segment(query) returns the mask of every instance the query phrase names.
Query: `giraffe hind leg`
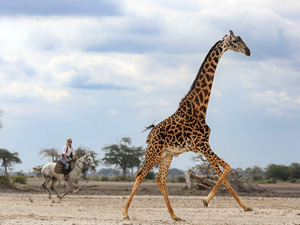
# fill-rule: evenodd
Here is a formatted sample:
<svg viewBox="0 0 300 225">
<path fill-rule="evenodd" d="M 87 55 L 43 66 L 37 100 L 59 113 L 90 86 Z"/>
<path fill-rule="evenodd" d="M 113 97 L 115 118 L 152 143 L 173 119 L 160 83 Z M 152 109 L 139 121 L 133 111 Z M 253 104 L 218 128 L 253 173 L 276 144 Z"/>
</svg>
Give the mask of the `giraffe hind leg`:
<svg viewBox="0 0 300 225">
<path fill-rule="evenodd" d="M 159 161 L 160 156 L 159 154 L 153 155 L 157 152 L 160 152 L 159 149 L 153 147 L 149 145 L 148 146 L 146 152 L 145 160 L 143 165 L 142 167 L 139 171 L 136 176 L 135 182 L 130 195 L 124 208 L 123 213 L 123 219 L 129 219 L 128 212 L 129 207 L 132 200 L 138 188 L 146 176 L 154 165 Z M 154 157 L 152 158 L 148 156 L 151 154 L 147 154 L 147 152 L 153 153 L 150 155 Z"/>
<path fill-rule="evenodd" d="M 235 199 L 240 206 L 245 210 L 243 211 L 252 211 L 253 209 L 246 205 L 237 194 L 231 186 L 227 179 L 225 178 L 223 181 L 223 183 L 227 189 Z M 213 161 L 209 161 L 210 164 L 220 179 L 223 175 L 224 175 L 218 164 L 217 164 Z M 208 206 L 209 201 L 212 199 L 213 195 L 212 194 L 211 195 L 212 191 L 203 202 L 204 206 Z"/>
<path fill-rule="evenodd" d="M 166 180 L 169 168 L 170 165 L 173 158 L 173 156 L 171 155 L 166 155 L 166 156 L 162 158 L 159 162 L 159 172 L 157 177 L 156 182 L 161 191 L 168 209 L 172 219 L 177 221 L 181 221 L 181 218 L 175 215 L 175 214 L 172 208 L 167 194 L 166 187 Z"/>
<path fill-rule="evenodd" d="M 208 147 L 204 153 L 204 155 L 216 173 L 218 175 L 219 179 L 215 186 L 209 194 L 205 200 L 203 200 L 203 204 L 207 207 L 210 201 L 213 197 L 222 183 L 224 184 L 227 189 L 232 195 L 238 203 L 244 210 L 245 211 L 252 211 L 252 209 L 243 202 L 240 197 L 239 197 L 226 179 L 229 174 L 231 169 L 230 165 L 220 158 Z M 219 166 L 223 167 L 224 168 L 224 172 L 222 172 Z"/>
</svg>

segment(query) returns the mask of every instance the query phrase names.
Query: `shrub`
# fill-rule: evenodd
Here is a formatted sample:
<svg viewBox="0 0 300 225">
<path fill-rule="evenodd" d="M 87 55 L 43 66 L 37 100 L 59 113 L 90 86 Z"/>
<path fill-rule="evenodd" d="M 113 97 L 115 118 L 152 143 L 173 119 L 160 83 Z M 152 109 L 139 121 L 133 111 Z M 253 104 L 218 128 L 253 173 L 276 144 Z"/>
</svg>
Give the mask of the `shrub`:
<svg viewBox="0 0 300 225">
<path fill-rule="evenodd" d="M 101 181 L 109 181 L 109 178 L 106 176 L 102 176 L 101 179 Z"/>
<path fill-rule="evenodd" d="M 177 177 L 176 180 L 177 183 L 186 183 L 186 181 L 185 177 L 179 176 L 181 177 Z"/>
<path fill-rule="evenodd" d="M 172 178 L 174 177 L 170 178 L 167 178 L 166 181 L 168 183 L 176 183 L 176 178 Z"/>
<path fill-rule="evenodd" d="M 145 179 L 152 180 L 156 179 L 155 178 L 155 173 L 152 171 L 151 171 L 146 175 Z"/>
<path fill-rule="evenodd" d="M 12 177 L 13 183 L 15 183 L 26 184 L 26 177 L 22 175 L 15 175 L 13 176 Z"/>
<path fill-rule="evenodd" d="M 289 178 L 289 167 L 282 165 L 278 165 L 272 164 L 268 166 L 266 170 L 266 177 L 269 179 L 279 179 L 285 181 Z"/>
<path fill-rule="evenodd" d="M 98 176 L 89 176 L 91 177 L 87 177 L 87 181 L 88 180 L 101 181 L 101 178 Z"/>
<path fill-rule="evenodd" d="M 277 183 L 277 180 L 274 178 L 269 178 L 271 179 L 267 179 L 267 183 Z"/>
<path fill-rule="evenodd" d="M 0 175 L 0 185 L 10 186 L 8 185 L 10 185 L 10 181 L 7 175 L 2 175 L 4 176 Z"/>
</svg>

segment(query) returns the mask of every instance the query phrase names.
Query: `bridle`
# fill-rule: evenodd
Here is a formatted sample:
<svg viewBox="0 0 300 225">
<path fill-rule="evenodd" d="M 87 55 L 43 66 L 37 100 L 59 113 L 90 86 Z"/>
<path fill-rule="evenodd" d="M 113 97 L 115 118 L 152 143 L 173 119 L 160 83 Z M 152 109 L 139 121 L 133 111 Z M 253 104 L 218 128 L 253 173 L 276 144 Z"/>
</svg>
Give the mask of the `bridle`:
<svg viewBox="0 0 300 225">
<path fill-rule="evenodd" d="M 78 167 L 83 171 L 86 172 L 89 168 L 90 167 L 91 167 L 90 163 L 87 161 L 87 157 L 85 156 L 86 157 L 82 157 L 86 160 L 84 162 L 80 161 L 81 162 L 84 164 L 83 168 L 80 167 L 78 163 L 79 160 L 78 160 L 75 162 Z M 85 164 L 86 165 L 88 166 L 86 170 L 85 168 Z"/>
</svg>

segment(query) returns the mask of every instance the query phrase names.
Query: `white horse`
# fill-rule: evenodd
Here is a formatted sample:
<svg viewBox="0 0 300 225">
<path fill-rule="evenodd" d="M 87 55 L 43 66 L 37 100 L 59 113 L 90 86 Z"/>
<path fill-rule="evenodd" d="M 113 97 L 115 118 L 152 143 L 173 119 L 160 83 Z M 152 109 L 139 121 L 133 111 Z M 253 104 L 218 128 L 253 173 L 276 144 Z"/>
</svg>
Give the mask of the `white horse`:
<svg viewBox="0 0 300 225">
<path fill-rule="evenodd" d="M 52 182 L 50 188 L 56 195 L 57 193 L 57 197 L 61 199 L 70 192 L 75 193 L 79 192 L 81 189 L 81 187 L 78 182 L 81 177 L 81 175 L 82 171 L 86 170 L 90 167 L 91 169 L 95 170 L 95 164 L 93 158 L 90 154 L 91 153 L 87 153 L 87 154 L 78 159 L 75 163 L 73 170 L 69 173 L 69 177 L 67 181 L 67 190 L 64 194 L 60 194 L 55 190 L 55 186 L 58 180 L 64 181 L 64 174 L 59 174 L 54 172 L 54 167 L 55 169 L 56 163 L 54 162 L 50 162 L 42 166 L 35 168 L 32 169 L 37 172 L 41 172 L 41 173 L 45 179 L 45 181 L 42 185 L 43 188 L 46 189 L 49 195 L 49 199 L 51 199 L 51 192 L 47 186 L 51 180 Z M 74 183 L 78 188 L 79 189 L 73 190 L 72 189 L 72 187 Z"/>
</svg>

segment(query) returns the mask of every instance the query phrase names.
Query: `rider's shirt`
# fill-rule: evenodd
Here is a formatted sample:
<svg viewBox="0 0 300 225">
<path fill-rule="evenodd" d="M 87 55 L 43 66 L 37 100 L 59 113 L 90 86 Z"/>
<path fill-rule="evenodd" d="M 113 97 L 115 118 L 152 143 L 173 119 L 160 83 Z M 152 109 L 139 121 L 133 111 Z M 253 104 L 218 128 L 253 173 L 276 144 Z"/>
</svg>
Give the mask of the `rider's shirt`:
<svg viewBox="0 0 300 225">
<path fill-rule="evenodd" d="M 62 150 L 62 154 L 65 154 L 68 158 L 71 154 L 71 152 L 74 156 L 75 154 L 75 153 L 73 149 L 73 148 L 68 145 L 66 146 L 64 146 Z"/>
</svg>

